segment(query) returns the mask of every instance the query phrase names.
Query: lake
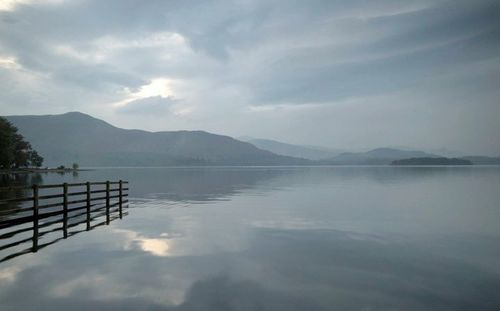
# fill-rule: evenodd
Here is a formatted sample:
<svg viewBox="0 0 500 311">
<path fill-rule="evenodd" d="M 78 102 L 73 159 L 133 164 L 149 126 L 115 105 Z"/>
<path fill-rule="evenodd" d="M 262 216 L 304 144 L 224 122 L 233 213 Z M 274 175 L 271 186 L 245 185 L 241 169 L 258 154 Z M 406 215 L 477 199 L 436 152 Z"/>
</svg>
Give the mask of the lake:
<svg viewBox="0 0 500 311">
<path fill-rule="evenodd" d="M 34 253 L 25 254 L 0 263 L 0 310 L 351 310 L 500 310 L 500 167 L 468 167 L 252 167 L 160 168 L 113 168 L 82 171 L 75 175 L 42 174 L 25 178 L 24 182 L 53 183 L 116 180 L 129 180 L 130 204 L 126 216 L 107 225 L 63 239 Z M 0 252 L 0 258 L 8 255 L 5 250 Z"/>
</svg>

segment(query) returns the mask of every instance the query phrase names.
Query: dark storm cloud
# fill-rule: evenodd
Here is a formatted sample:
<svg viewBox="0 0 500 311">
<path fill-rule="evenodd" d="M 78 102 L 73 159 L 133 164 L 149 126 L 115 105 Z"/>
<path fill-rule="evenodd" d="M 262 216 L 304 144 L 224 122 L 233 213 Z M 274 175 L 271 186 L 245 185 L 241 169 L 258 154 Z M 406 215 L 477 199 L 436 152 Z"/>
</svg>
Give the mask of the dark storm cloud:
<svg viewBox="0 0 500 311">
<path fill-rule="evenodd" d="M 156 122 L 144 121 L 144 128 L 159 129 L 167 123 L 174 128 L 204 129 L 236 136 L 245 135 L 274 137 L 298 143 L 315 143 L 349 148 L 353 141 L 357 146 L 405 144 L 411 138 L 418 147 L 441 147 L 453 143 L 451 148 L 492 153 L 500 153 L 500 147 L 479 142 L 499 131 L 499 124 L 487 123 L 474 113 L 480 108 L 489 116 L 500 114 L 497 85 L 500 67 L 500 5 L 495 1 L 391 1 L 245 1 L 73 1 L 54 0 L 50 1 L 24 1 L 7 10 L 0 11 L 0 105 L 3 114 L 41 113 L 80 110 L 105 118 L 122 126 L 128 125 L 115 102 L 132 102 L 134 92 L 158 78 L 168 79 L 173 85 L 168 96 L 159 90 L 136 100 L 157 96 L 181 98 L 185 113 L 164 115 Z M 382 125 L 407 118 L 405 129 L 394 123 L 391 130 L 380 130 L 383 135 L 361 139 L 363 133 L 375 132 L 360 121 L 352 122 L 350 130 L 341 130 L 332 122 L 320 131 L 315 129 L 320 120 L 313 115 L 335 115 L 343 119 L 364 120 L 374 104 L 384 116 L 379 120 Z M 441 121 L 427 128 L 437 132 L 447 123 L 445 132 L 457 133 L 426 140 L 423 132 L 420 137 L 396 135 L 405 131 L 416 132 L 425 120 L 426 114 L 397 112 L 395 96 L 410 106 L 406 111 L 431 110 Z M 451 119 L 449 111 L 458 107 L 462 110 L 460 118 Z M 344 101 L 359 102 L 350 109 L 343 109 Z M 289 122 L 302 131 L 290 131 Z M 299 113 L 294 106 L 308 111 Z"/>
</svg>

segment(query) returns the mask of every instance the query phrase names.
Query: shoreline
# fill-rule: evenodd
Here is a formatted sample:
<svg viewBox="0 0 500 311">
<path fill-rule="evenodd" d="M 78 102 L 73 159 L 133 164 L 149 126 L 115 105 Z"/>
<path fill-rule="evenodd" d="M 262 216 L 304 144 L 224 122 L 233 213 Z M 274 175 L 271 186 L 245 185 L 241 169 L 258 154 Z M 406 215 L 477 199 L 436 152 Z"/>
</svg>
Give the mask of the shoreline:
<svg viewBox="0 0 500 311">
<path fill-rule="evenodd" d="M 290 168 L 313 167 L 335 167 L 339 168 L 346 167 L 371 167 L 402 168 L 406 167 L 411 168 L 415 168 L 420 167 L 425 168 L 436 167 L 434 168 L 453 167 L 498 167 L 500 164 L 474 164 L 470 165 L 450 164 L 319 164 L 315 165 L 203 165 L 181 166 L 105 166 L 81 168 L 77 169 L 67 168 L 63 169 L 55 168 L 36 168 L 4 169 L 0 169 L 0 174 L 19 174 L 42 173 L 72 173 L 86 171 L 92 171 L 102 169 L 184 169 L 215 168 L 255 168 L 259 169 L 266 168 Z"/>
<path fill-rule="evenodd" d="M 21 168 L 17 169 L 0 169 L 0 174 L 10 174 L 31 173 L 52 173 L 50 172 L 57 173 L 70 173 L 84 171 L 89 171 L 92 169 L 77 169 L 67 168 L 63 169 L 55 168 Z"/>
</svg>

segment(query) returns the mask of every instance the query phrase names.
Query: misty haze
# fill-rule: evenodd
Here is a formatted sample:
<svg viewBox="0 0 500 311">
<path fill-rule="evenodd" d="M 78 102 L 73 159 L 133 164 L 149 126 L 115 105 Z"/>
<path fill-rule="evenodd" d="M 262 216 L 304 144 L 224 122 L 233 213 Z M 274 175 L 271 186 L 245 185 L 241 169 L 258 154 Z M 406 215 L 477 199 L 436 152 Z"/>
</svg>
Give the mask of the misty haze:
<svg viewBox="0 0 500 311">
<path fill-rule="evenodd" d="M 500 2 L 493 0 L 378 0 L 374 1 L 320 0 L 305 1 L 287 0 L 182 1 L 178 0 L 0 0 L 0 310 L 202 310 L 206 311 L 297 310 L 500 310 L 500 56 Z"/>
</svg>

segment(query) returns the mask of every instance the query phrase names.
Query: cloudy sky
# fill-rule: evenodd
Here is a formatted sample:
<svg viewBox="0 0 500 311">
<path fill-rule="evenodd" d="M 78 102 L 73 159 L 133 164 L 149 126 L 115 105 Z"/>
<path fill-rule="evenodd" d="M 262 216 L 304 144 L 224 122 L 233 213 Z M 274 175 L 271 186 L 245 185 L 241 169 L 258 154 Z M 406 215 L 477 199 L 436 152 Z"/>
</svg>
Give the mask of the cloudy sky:
<svg viewBox="0 0 500 311">
<path fill-rule="evenodd" d="M 51 114 L 79 111 L 101 118 L 119 127 L 156 130 L 199 129 L 238 137 L 242 135 L 282 140 L 286 142 L 352 149 L 386 146 L 405 146 L 429 150 L 443 147 L 465 153 L 500 154 L 500 5 L 499 1 L 467 0 L 382 0 L 378 1 L 356 0 L 243 0 L 239 1 L 81 0 L 0 0 L 0 114 Z"/>
</svg>

